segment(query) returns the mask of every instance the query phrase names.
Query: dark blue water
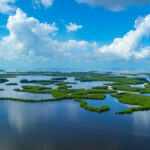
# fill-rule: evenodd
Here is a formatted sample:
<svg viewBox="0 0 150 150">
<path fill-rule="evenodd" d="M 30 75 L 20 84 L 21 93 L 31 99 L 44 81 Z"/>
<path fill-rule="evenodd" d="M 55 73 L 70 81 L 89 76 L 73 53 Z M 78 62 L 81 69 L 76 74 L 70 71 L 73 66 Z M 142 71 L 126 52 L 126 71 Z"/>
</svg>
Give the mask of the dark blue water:
<svg viewBox="0 0 150 150">
<path fill-rule="evenodd" d="M 130 115 L 116 115 L 111 112 L 101 113 L 91 112 L 79 107 L 79 103 L 71 100 L 66 100 L 62 101 L 41 103 L 29 103 L 6 101 L 0 101 L 0 149 L 3 150 L 44 150 L 85 150 L 113 150 L 111 149 L 120 150 L 139 150 L 143 149 L 145 150 L 149 150 L 150 132 L 150 112 L 137 112 Z"/>
</svg>

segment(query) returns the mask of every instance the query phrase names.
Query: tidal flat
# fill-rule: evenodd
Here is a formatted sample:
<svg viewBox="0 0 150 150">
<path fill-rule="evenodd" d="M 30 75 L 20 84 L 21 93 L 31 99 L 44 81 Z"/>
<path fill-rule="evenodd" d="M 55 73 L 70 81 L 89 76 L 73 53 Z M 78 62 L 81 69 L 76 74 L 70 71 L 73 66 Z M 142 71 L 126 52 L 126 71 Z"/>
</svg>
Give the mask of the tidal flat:
<svg viewBox="0 0 150 150">
<path fill-rule="evenodd" d="M 65 149 L 74 149 L 99 150 L 99 146 L 103 149 L 114 149 L 118 150 L 133 149 L 131 150 L 144 148 L 145 150 L 149 148 L 150 130 L 150 120 L 148 116 L 150 115 L 150 81 L 148 73 L 136 73 L 138 74 L 124 73 L 116 74 L 112 72 L 101 73 L 96 71 L 82 72 L 75 72 L 29 71 L 25 72 L 17 71 L 3 71 L 0 75 L 0 126 L 0 149 L 10 150 L 29 149 L 45 150 L 50 149 L 54 150 Z M 132 138 L 132 142 L 137 142 L 136 146 L 130 142 Z M 83 140 L 81 144 L 79 137 Z M 109 145 L 105 144 L 109 141 Z"/>
</svg>

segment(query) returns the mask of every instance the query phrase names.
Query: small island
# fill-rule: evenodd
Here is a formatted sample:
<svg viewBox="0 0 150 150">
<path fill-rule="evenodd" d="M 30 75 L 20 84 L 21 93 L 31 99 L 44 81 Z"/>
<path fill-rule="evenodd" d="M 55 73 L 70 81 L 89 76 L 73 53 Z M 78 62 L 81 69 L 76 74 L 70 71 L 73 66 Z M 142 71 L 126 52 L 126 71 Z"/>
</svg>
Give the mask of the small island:
<svg viewBox="0 0 150 150">
<path fill-rule="evenodd" d="M 74 100 L 80 103 L 80 107 L 81 107 L 87 110 L 98 112 L 103 112 L 111 110 L 111 106 L 107 106 L 103 105 L 99 107 L 94 107 L 87 104 L 86 100 L 90 100 L 105 101 L 106 95 L 107 93 L 112 97 L 117 98 L 119 103 L 132 105 L 134 107 L 130 107 L 125 110 L 121 110 L 114 113 L 119 114 L 129 114 L 135 111 L 139 111 L 150 110 L 150 97 L 142 94 L 150 94 L 150 85 L 149 81 L 145 78 L 139 76 L 139 74 L 125 74 L 116 75 L 112 73 L 105 72 L 107 73 L 102 73 L 94 71 L 86 72 L 40 72 L 23 72 L 17 71 L 19 72 L 5 72 L 0 74 L 1 79 L 0 80 L 1 85 L 5 83 L 6 86 L 10 86 L 17 87 L 12 89 L 16 92 L 39 94 L 48 94 L 52 96 L 52 98 L 43 99 L 37 100 L 20 98 L 10 97 L 0 97 L 0 100 L 6 100 L 35 103 L 36 102 L 43 102 L 63 100 Z M 91 82 L 99 83 L 103 83 L 100 85 L 94 86 L 90 88 L 75 88 L 73 87 L 81 83 L 93 83 Z M 9 79 L 20 77 L 24 78 L 17 82 L 9 82 Z M 37 76 L 45 77 L 48 79 L 36 79 Z M 27 79 L 27 77 L 32 76 L 31 80 Z M 69 78 L 73 78 L 73 81 L 70 81 Z M 6 90 L 2 88 L 0 91 Z M 144 85 L 142 87 L 137 85 Z M 21 88 L 17 86 L 21 86 Z"/>
</svg>

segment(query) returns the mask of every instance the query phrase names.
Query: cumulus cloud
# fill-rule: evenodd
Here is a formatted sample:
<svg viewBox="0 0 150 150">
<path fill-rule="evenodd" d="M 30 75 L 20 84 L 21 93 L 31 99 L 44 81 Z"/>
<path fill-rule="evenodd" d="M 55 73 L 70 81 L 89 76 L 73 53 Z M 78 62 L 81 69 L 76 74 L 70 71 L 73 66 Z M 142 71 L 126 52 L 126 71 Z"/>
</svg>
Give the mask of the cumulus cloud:
<svg viewBox="0 0 150 150">
<path fill-rule="evenodd" d="M 115 38 L 113 42 L 109 45 L 104 45 L 104 46 L 99 48 L 98 51 L 101 54 L 109 54 L 109 56 L 116 56 L 119 58 L 129 60 L 127 59 L 133 58 L 133 57 L 137 59 L 141 58 L 145 58 L 149 56 L 150 52 L 150 47 L 140 47 L 140 42 L 142 39 L 142 38 L 150 35 L 150 15 L 148 15 L 144 18 L 139 17 L 135 22 L 134 28 L 135 26 L 135 30 L 132 30 L 127 33 L 124 37 L 120 38 Z"/>
<path fill-rule="evenodd" d="M 15 11 L 16 9 L 16 7 L 14 5 L 16 1 L 17 0 L 0 0 L 0 12 L 5 14 L 9 14 Z"/>
<path fill-rule="evenodd" d="M 70 22 L 69 25 L 66 25 L 67 32 L 76 31 L 84 27 L 82 25 L 78 25 L 75 23 Z"/>
<path fill-rule="evenodd" d="M 67 56 L 71 56 L 74 52 L 77 53 L 80 51 L 81 53 L 85 51 L 85 49 L 92 47 L 92 44 L 85 41 L 67 40 L 69 41 L 64 42 L 60 42 L 54 39 L 54 35 L 56 34 L 58 29 L 54 22 L 53 24 L 41 23 L 36 19 L 32 17 L 28 17 L 21 9 L 17 9 L 16 13 L 14 16 L 10 16 L 7 23 L 7 28 L 10 34 L 7 36 L 3 37 L 1 41 L 0 42 L 0 57 L 7 60 L 25 59 L 32 60 L 38 60 L 36 59 L 45 60 L 43 61 L 48 60 L 52 58 L 53 57 L 62 56 L 66 57 Z"/>
<path fill-rule="evenodd" d="M 130 6 L 141 6 L 150 4 L 150 0 L 75 0 L 79 3 L 86 3 L 92 6 L 101 6 L 107 9 L 114 11 L 120 11 L 125 9 Z"/>
<path fill-rule="evenodd" d="M 47 50 L 47 46 L 48 44 L 51 40 L 49 37 L 49 36 L 54 34 L 58 30 L 54 22 L 52 25 L 45 23 L 41 23 L 36 19 L 32 17 L 27 17 L 27 16 L 24 12 L 19 9 L 17 9 L 16 13 L 14 16 L 10 16 L 8 20 L 7 27 L 10 33 L 9 36 L 4 36 L 0 42 L 0 56 L 4 58 L 9 60 L 12 59 L 18 59 L 25 56 L 31 56 L 32 53 L 32 56 L 34 51 L 40 52 L 39 53 L 39 55 L 40 57 L 40 53 L 45 51 Z"/>
<path fill-rule="evenodd" d="M 53 2 L 53 0 L 35 0 L 35 2 L 39 7 L 41 3 L 45 8 L 47 8 L 51 6 L 52 6 Z"/>
<path fill-rule="evenodd" d="M 148 15 L 144 18 L 141 17 L 136 20 L 134 27 L 135 29 L 130 31 L 121 38 L 115 38 L 113 42 L 109 45 L 105 45 L 101 47 L 95 42 L 92 43 L 87 41 L 81 40 L 83 41 L 77 41 L 73 39 L 70 39 L 66 41 L 59 41 L 55 36 L 58 30 L 55 23 L 50 24 L 46 23 L 41 23 L 36 19 L 32 17 L 28 17 L 26 13 L 19 9 L 17 9 L 16 14 L 9 17 L 7 24 L 7 28 L 9 32 L 9 35 L 2 38 L 0 42 L 0 58 L 7 60 L 19 60 L 21 59 L 33 61 L 34 60 L 39 60 L 46 61 L 57 60 L 61 61 L 62 59 L 68 62 L 69 61 L 77 62 L 82 61 L 94 61 L 94 62 L 98 61 L 129 60 L 136 60 L 148 58 L 150 57 L 150 46 L 145 47 L 141 46 L 141 41 L 143 37 L 150 37 L 150 15 Z"/>
</svg>

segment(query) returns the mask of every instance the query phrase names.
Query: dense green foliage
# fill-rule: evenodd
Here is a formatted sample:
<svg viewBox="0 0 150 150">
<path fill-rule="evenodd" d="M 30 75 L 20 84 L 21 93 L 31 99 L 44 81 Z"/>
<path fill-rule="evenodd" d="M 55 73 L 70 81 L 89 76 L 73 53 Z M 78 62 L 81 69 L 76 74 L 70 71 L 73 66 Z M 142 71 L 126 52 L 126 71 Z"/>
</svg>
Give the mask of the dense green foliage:
<svg viewBox="0 0 150 150">
<path fill-rule="evenodd" d="M 105 99 L 105 95 L 103 94 L 86 94 L 86 91 L 84 94 L 84 89 L 80 91 L 79 89 L 75 90 L 77 89 L 70 90 L 72 89 L 68 90 L 70 89 L 53 89 L 55 90 L 51 90 L 51 93 L 53 97 L 55 97 L 59 99 L 72 99 L 76 98 L 87 99 L 95 99 L 99 100 L 101 99 Z"/>
<path fill-rule="evenodd" d="M 108 86 L 95 86 L 97 87 L 92 87 L 92 89 L 108 89 Z"/>
<path fill-rule="evenodd" d="M 115 85 L 117 86 L 112 86 L 113 89 L 118 90 L 125 91 L 136 92 L 140 92 L 140 89 L 142 88 L 127 86 L 129 85 L 117 85 L 119 86 Z"/>
<path fill-rule="evenodd" d="M 85 89 L 73 89 L 71 90 L 72 92 L 71 91 L 72 95 L 86 95 L 87 94 L 87 90 Z"/>
<path fill-rule="evenodd" d="M 36 86 L 22 86 L 23 89 L 22 90 L 18 89 L 15 89 L 15 91 L 19 92 L 23 92 L 36 93 L 50 93 L 50 92 L 52 88 L 48 87 Z"/>
<path fill-rule="evenodd" d="M 98 75 L 92 75 L 88 77 L 77 77 L 76 80 L 80 80 L 81 82 L 94 81 L 105 81 L 116 82 L 116 84 L 131 84 L 133 85 L 138 84 L 142 84 L 148 82 L 145 78 L 136 77 L 134 78 L 128 78 L 125 76 L 114 76 Z"/>
<path fill-rule="evenodd" d="M 19 85 L 16 83 L 8 83 L 5 85 Z"/>
<path fill-rule="evenodd" d="M 19 82 L 22 83 L 34 83 L 44 85 L 56 84 L 54 83 L 58 82 L 60 81 L 52 80 L 30 80 L 30 81 L 26 79 L 23 79 Z"/>
<path fill-rule="evenodd" d="M 66 84 L 63 84 L 59 86 L 58 89 L 67 89 L 73 87 Z"/>
<path fill-rule="evenodd" d="M 57 80 L 62 81 L 63 80 L 67 80 L 67 77 L 61 77 L 57 78 L 53 78 L 50 80 Z"/>
<path fill-rule="evenodd" d="M 3 83 L 8 82 L 8 79 L 2 78 L 0 78 L 0 83 Z"/>
<path fill-rule="evenodd" d="M 126 73 L 122 73 L 119 75 L 130 76 L 136 76 L 140 74 L 136 73 L 138 74 Z"/>
<path fill-rule="evenodd" d="M 101 106 L 100 108 L 89 106 L 88 106 L 86 101 L 82 100 L 83 99 L 74 98 L 74 100 L 80 102 L 80 107 L 82 107 L 86 109 L 87 110 L 98 112 L 100 112 L 98 113 L 106 111 L 110 110 L 110 107 L 108 106 Z"/>
<path fill-rule="evenodd" d="M 54 84 L 57 86 L 61 86 L 65 84 L 67 85 L 68 84 L 76 84 L 76 82 L 58 82 Z"/>
<path fill-rule="evenodd" d="M 122 93 L 111 95 L 114 97 L 118 98 L 119 102 L 132 105 L 139 105 L 136 107 L 131 107 L 123 111 L 115 112 L 118 114 L 128 114 L 133 112 L 136 111 L 150 110 L 150 97 L 148 96 L 137 94 L 130 93 L 126 92 L 128 93 Z"/>
<path fill-rule="evenodd" d="M 146 84 L 148 85 L 144 85 L 144 88 L 138 87 L 133 87 L 126 85 L 122 85 L 112 86 L 113 89 L 117 90 L 126 91 L 135 92 L 139 92 L 140 94 L 149 93 L 150 93 L 150 84 Z"/>
<path fill-rule="evenodd" d="M 43 99 L 39 100 L 27 99 L 14 98 L 8 97 L 0 97 L 0 100 L 7 100 L 14 101 L 27 102 L 44 102 L 53 101 L 60 100 L 55 98 L 49 99 Z"/>
</svg>

